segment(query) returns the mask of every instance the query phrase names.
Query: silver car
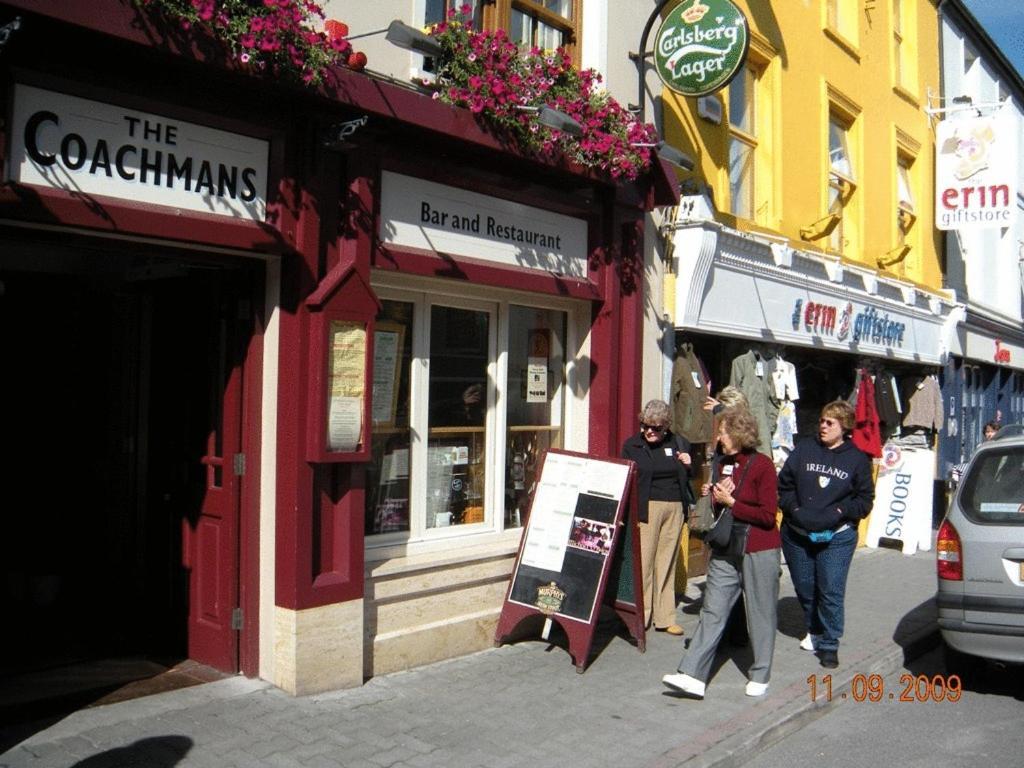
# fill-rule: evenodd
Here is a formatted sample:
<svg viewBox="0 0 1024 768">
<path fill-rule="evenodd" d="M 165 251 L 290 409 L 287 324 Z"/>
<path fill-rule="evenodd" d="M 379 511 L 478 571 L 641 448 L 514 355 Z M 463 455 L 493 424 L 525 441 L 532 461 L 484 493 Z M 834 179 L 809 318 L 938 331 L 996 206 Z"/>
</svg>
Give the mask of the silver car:
<svg viewBox="0 0 1024 768">
<path fill-rule="evenodd" d="M 939 628 L 947 647 L 950 672 L 967 672 L 978 657 L 1004 662 L 1024 664 L 1024 429 L 1017 426 L 1003 427 L 993 439 L 978 446 L 953 493 L 947 514 L 939 529 L 936 549 L 938 578 L 937 603 Z"/>
</svg>

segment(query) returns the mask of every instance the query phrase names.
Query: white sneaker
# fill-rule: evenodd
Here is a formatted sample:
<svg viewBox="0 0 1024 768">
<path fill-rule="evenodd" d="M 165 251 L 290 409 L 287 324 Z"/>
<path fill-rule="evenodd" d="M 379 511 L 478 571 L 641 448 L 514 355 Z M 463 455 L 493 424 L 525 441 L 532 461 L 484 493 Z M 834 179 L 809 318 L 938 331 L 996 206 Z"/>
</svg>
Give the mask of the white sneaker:
<svg viewBox="0 0 1024 768">
<path fill-rule="evenodd" d="M 809 633 L 800 641 L 800 649 L 807 651 L 815 651 L 815 642 L 816 638 Z"/>
<path fill-rule="evenodd" d="M 677 673 L 675 674 L 667 674 L 662 678 L 662 682 L 668 686 L 686 694 L 699 698 L 704 697 L 706 687 L 705 683 L 685 674 Z"/>
<path fill-rule="evenodd" d="M 768 689 L 768 683 L 761 683 L 753 681 L 747 681 L 745 692 L 747 696 L 755 697 L 765 695 Z"/>
</svg>

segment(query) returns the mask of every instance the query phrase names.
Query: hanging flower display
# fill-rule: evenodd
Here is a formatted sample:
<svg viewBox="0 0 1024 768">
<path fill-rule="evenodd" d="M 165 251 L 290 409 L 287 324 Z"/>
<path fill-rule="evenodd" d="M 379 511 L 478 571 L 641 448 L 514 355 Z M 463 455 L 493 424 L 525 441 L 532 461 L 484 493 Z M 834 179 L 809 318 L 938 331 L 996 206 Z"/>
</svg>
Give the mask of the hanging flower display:
<svg viewBox="0 0 1024 768">
<path fill-rule="evenodd" d="M 600 87 L 601 77 L 595 70 L 576 71 L 566 50 L 545 51 L 535 48 L 524 54 L 503 30 L 479 32 L 472 27 L 470 6 L 464 5 L 449 12 L 448 19 L 429 30 L 445 51 L 437 63 L 437 99 L 467 108 L 509 131 L 524 148 L 543 155 L 562 153 L 584 166 L 601 169 L 613 176 L 633 180 L 649 167 L 657 135 L 653 126 L 641 122 Z M 578 137 L 540 125 L 536 119 L 536 108 L 547 105 L 564 113 L 580 123 L 582 135 Z"/>
<path fill-rule="evenodd" d="M 600 87 L 601 75 L 593 70 L 577 71 L 565 49 L 521 51 L 504 30 L 483 33 L 472 28 L 472 7 L 465 5 L 450 11 L 447 19 L 430 30 L 444 50 L 437 63 L 436 99 L 468 109 L 506 132 L 522 150 L 546 157 L 564 156 L 586 167 L 600 169 L 615 178 L 634 180 L 649 167 L 658 137 L 653 126 L 641 122 Z M 196 26 L 224 44 L 241 66 L 297 78 L 308 85 L 335 85 L 337 66 L 360 71 L 367 65 L 366 55 L 351 48 L 348 26 L 339 20 L 327 20 L 318 0 L 132 0 L 140 9 L 157 13 L 186 32 Z M 537 109 L 546 105 L 574 119 L 582 128 L 578 137 L 538 123 Z"/>
<path fill-rule="evenodd" d="M 349 42 L 347 25 L 336 20 L 323 21 L 325 15 L 319 3 L 314 0 L 133 0 L 140 9 L 158 13 L 187 31 L 194 27 L 203 29 L 226 45 L 239 63 L 248 67 L 293 76 L 307 84 L 332 83 L 333 68 L 341 65 L 360 70 L 366 65 L 366 55 L 353 50 Z M 322 23 L 323 31 L 316 29 Z"/>
</svg>

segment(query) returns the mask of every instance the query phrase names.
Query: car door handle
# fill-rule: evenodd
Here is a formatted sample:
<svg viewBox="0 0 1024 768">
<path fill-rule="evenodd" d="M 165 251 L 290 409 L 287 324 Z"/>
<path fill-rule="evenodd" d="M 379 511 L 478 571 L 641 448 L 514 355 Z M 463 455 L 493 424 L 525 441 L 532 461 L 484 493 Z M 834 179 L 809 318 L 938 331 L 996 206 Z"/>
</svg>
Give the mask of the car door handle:
<svg viewBox="0 0 1024 768">
<path fill-rule="evenodd" d="M 1002 557 L 1006 559 L 1018 561 L 1024 561 L 1024 548 L 1016 547 L 1018 548 L 1010 548 L 1003 551 Z"/>
</svg>

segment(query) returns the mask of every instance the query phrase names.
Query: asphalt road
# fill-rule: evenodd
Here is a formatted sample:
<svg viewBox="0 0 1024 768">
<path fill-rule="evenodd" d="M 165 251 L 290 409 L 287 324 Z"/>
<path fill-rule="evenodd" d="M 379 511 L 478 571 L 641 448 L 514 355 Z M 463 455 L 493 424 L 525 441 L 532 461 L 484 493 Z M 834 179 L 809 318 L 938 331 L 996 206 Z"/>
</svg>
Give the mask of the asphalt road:
<svg viewBox="0 0 1024 768">
<path fill-rule="evenodd" d="M 1024 667 L 987 667 L 974 679 L 960 683 L 946 671 L 942 647 L 914 661 L 909 667 L 886 677 L 857 677 L 848 691 L 831 691 L 831 705 L 824 708 L 824 714 L 804 728 L 763 750 L 744 766 L 748 768 L 823 768 L 862 768 L 874 765 L 898 766 L 902 768 L 1007 768 L 1021 765 L 1024 753 Z M 829 695 L 827 681 L 820 672 L 813 681 L 815 699 L 824 701 Z M 808 681 L 808 697 L 813 692 Z"/>
</svg>

